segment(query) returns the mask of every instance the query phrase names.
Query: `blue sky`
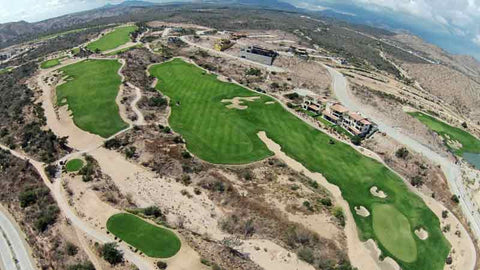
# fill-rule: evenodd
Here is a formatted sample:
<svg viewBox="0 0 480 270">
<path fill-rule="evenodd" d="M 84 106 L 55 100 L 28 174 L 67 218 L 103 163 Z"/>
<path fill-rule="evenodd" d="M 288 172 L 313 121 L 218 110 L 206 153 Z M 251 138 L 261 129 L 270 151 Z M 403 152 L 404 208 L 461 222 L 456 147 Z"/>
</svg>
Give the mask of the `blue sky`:
<svg viewBox="0 0 480 270">
<path fill-rule="evenodd" d="M 330 8 L 342 12 L 351 13 L 355 11 L 364 10 L 380 16 L 391 18 L 395 26 L 399 25 L 416 34 L 420 35 L 427 40 L 456 53 L 468 53 L 480 59 L 480 0 L 289 0 L 281 0 L 304 8 L 322 10 Z M 0 0 L 0 23 L 23 20 L 33 22 L 74 12 L 100 7 L 108 3 L 116 4 L 123 0 Z M 168 2 L 168 0 L 154 0 L 151 2 Z"/>
</svg>

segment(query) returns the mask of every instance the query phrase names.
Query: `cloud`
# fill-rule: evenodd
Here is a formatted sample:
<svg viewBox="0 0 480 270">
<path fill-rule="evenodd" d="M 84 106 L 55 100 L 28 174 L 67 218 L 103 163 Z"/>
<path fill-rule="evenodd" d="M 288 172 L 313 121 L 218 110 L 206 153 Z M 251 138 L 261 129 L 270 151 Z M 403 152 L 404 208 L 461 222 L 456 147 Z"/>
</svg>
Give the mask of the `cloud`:
<svg viewBox="0 0 480 270">
<path fill-rule="evenodd" d="M 477 35 L 472 41 L 479 46 L 480 46 L 480 35 Z"/>
<path fill-rule="evenodd" d="M 311 5 L 320 5 L 329 6 L 334 8 L 338 5 L 356 7 L 361 9 L 368 10 L 383 14 L 393 14 L 399 18 L 403 16 L 406 21 L 418 20 L 418 26 L 429 25 L 429 31 L 440 33 L 449 33 L 453 35 L 466 38 L 470 40 L 475 40 L 477 45 L 479 45 L 480 27 L 480 0 L 290 0 L 284 0 L 298 5 L 300 3 L 307 3 Z"/>
</svg>

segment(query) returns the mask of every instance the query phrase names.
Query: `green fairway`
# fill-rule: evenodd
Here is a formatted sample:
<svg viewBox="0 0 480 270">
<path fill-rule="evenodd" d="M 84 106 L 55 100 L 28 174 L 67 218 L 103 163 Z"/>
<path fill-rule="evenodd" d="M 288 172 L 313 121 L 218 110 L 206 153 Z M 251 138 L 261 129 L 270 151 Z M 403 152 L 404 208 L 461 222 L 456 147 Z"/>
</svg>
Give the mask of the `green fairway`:
<svg viewBox="0 0 480 270">
<path fill-rule="evenodd" d="M 138 249 L 148 256 L 156 258 L 166 258 L 174 256 L 180 249 L 181 243 L 178 237 L 171 231 L 151 224 L 134 215 L 123 213 L 121 214 L 117 214 L 110 217 L 107 222 L 107 230 L 127 243 Z"/>
<path fill-rule="evenodd" d="M 459 128 L 453 127 L 442 121 L 430 116 L 420 112 L 411 112 L 409 114 L 416 118 L 432 130 L 439 134 L 444 139 L 446 146 L 458 155 L 461 156 L 465 153 L 480 153 L 480 141 L 475 137 L 469 133 Z M 448 143 L 449 140 L 457 141 L 461 143 L 461 147 L 456 147 Z"/>
<path fill-rule="evenodd" d="M 40 67 L 43 69 L 45 69 L 50 68 L 55 66 L 60 65 L 60 58 L 56 58 L 56 59 L 47 60 L 41 63 Z"/>
<path fill-rule="evenodd" d="M 124 129 L 129 126 L 120 118 L 119 109 L 115 101 L 118 94 L 121 78 L 117 73 L 122 65 L 116 60 L 87 60 L 61 68 L 65 75 L 68 75 L 67 82 L 57 87 L 57 102 L 60 106 L 68 104 L 69 108 L 72 112 L 73 116 L 73 120 L 78 127 L 84 130 L 101 136 L 107 138 Z"/>
<path fill-rule="evenodd" d="M 373 204 L 373 226 L 375 234 L 378 238 L 383 246 L 398 258 L 406 262 L 414 262 L 417 257 L 417 252 L 416 245 L 408 219 L 393 206 L 384 204 Z"/>
<path fill-rule="evenodd" d="M 71 160 L 70 160 L 66 163 L 65 168 L 67 172 L 72 172 L 79 171 L 83 166 L 84 165 L 82 160 L 80 159 L 73 159 Z"/>
<path fill-rule="evenodd" d="M 126 26 L 120 27 L 114 29 L 113 31 L 106 34 L 99 39 L 88 44 L 87 47 L 90 50 L 95 52 L 97 49 L 101 51 L 106 51 L 114 49 L 126 43 L 130 40 L 130 33 L 135 31 L 139 27 L 135 26 Z"/>
<path fill-rule="evenodd" d="M 212 75 L 195 66 L 178 59 L 169 62 L 152 66 L 149 73 L 158 78 L 157 89 L 170 97 L 172 110 L 169 119 L 170 126 L 185 138 L 188 150 L 200 158 L 212 163 L 225 164 L 244 164 L 263 159 L 273 155 L 256 134 L 261 131 L 265 131 L 268 137 L 280 145 L 285 153 L 301 163 L 311 171 L 322 173 L 329 181 L 341 189 L 343 197 L 348 201 L 353 213 L 355 206 L 362 205 L 371 211 L 374 204 L 382 203 L 391 207 L 380 212 L 382 216 L 397 216 L 399 212 L 405 217 L 411 228 L 423 227 L 429 232 L 429 238 L 424 241 L 415 238 L 416 248 L 416 260 L 412 262 L 402 254 L 397 255 L 384 246 L 375 231 L 372 223 L 375 213 L 368 217 L 354 216 L 362 240 L 373 239 L 380 243 L 379 247 L 384 255 L 394 258 L 404 270 L 441 270 L 451 247 L 441 232 L 439 220 L 418 196 L 408 190 L 402 179 L 380 163 L 363 155 L 348 145 L 334 139 L 308 125 L 286 110 L 278 103 L 268 105 L 264 104 L 274 99 L 255 93 L 235 84 L 222 82 Z M 247 101 L 243 100 L 241 105 L 249 107 L 242 110 L 226 107 L 231 104 L 221 100 L 239 97 L 251 97 L 258 96 L 257 100 Z M 372 196 L 369 190 L 373 185 L 389 194 L 385 200 Z M 398 235 L 397 227 L 388 226 L 382 229 L 382 234 Z M 332 139 L 336 144 L 329 144 Z"/>
<path fill-rule="evenodd" d="M 135 45 L 125 48 L 116 50 L 106 54 L 107 55 L 111 56 L 112 55 L 117 55 L 130 50 L 132 49 L 139 48 L 143 47 L 142 46 L 142 44 L 137 44 L 139 45 Z"/>
</svg>

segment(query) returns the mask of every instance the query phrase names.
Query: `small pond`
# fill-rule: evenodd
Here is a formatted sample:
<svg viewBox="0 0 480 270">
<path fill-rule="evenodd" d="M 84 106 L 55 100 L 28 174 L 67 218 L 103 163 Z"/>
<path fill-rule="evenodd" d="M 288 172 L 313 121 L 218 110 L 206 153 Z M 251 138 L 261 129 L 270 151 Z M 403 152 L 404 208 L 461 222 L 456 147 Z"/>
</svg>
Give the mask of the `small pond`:
<svg viewBox="0 0 480 270">
<path fill-rule="evenodd" d="M 464 153 L 463 156 L 464 159 L 466 160 L 476 168 L 480 170 L 480 153 Z"/>
</svg>

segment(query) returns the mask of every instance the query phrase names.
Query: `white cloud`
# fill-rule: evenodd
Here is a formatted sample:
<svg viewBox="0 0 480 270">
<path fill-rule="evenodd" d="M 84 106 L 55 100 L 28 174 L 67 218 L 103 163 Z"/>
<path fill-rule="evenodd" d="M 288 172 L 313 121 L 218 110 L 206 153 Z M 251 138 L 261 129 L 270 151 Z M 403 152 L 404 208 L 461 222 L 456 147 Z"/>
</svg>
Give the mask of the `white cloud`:
<svg viewBox="0 0 480 270">
<path fill-rule="evenodd" d="M 480 34 L 476 36 L 473 40 L 473 42 L 479 46 L 480 46 Z"/>
</svg>

